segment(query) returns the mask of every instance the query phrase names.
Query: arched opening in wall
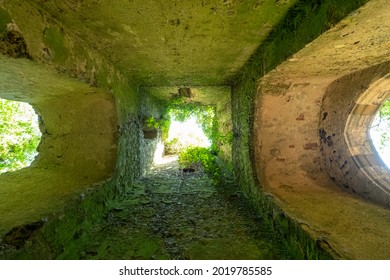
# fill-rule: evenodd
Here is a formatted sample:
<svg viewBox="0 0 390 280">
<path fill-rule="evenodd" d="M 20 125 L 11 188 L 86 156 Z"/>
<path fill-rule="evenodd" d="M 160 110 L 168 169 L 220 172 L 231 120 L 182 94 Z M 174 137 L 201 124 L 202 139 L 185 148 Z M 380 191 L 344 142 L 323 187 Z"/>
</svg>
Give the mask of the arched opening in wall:
<svg viewBox="0 0 390 280">
<path fill-rule="evenodd" d="M 33 105 L 39 114 L 42 136 L 39 146 L 39 153 L 30 166 L 13 172 L 0 173 L 0 236 L 16 226 L 32 223 L 61 210 L 68 204 L 70 199 L 88 191 L 90 186 L 96 186 L 111 177 L 116 164 L 118 139 L 117 120 L 117 112 L 112 94 L 102 89 L 90 86 L 85 83 L 63 75 L 36 62 L 24 59 L 15 59 L 0 55 L 0 97 L 5 99 L 23 101 Z M 0 119 L 0 125 L 4 124 Z"/>
<path fill-rule="evenodd" d="M 165 163 L 170 160 L 179 160 L 180 168 L 184 173 L 193 173 L 199 170 L 203 170 L 207 171 L 207 168 L 214 165 L 215 143 L 216 126 L 215 115 L 215 107 L 204 105 L 194 102 L 186 102 L 183 100 L 174 100 L 168 107 L 163 118 L 157 126 L 161 127 L 163 143 L 163 152 L 156 152 L 155 164 Z M 153 126 L 153 120 L 149 120 L 149 126 Z M 164 157 L 160 157 L 161 153 Z"/>
<path fill-rule="evenodd" d="M 390 168 L 390 99 L 387 99 L 381 106 L 376 114 L 374 118 L 371 126 L 369 132 L 372 143 L 374 147 L 385 164 Z"/>
<path fill-rule="evenodd" d="M 374 145 L 371 135 L 371 128 L 375 123 L 375 118 L 381 107 L 390 96 L 390 86 L 389 61 L 344 76 L 334 81 L 327 89 L 323 100 L 319 131 L 324 167 L 331 179 L 346 191 L 357 194 L 364 198 L 378 203 L 386 207 L 390 207 L 390 171 L 380 156 L 379 151 Z"/>
<path fill-rule="evenodd" d="M 191 147 L 202 147 L 207 148 L 211 147 L 212 141 L 212 135 L 214 119 L 214 108 L 210 106 L 190 105 L 191 106 L 173 107 L 168 110 L 169 125 L 166 137 L 165 146 L 165 154 L 179 154 L 185 149 Z"/>
<path fill-rule="evenodd" d="M 33 107 L 29 104 L 24 102 L 20 102 L 4 99 L 0 99 L 0 173 L 15 171 L 28 166 L 33 162 L 38 153 L 37 149 L 41 139 L 42 134 L 39 128 L 39 118 Z"/>
</svg>

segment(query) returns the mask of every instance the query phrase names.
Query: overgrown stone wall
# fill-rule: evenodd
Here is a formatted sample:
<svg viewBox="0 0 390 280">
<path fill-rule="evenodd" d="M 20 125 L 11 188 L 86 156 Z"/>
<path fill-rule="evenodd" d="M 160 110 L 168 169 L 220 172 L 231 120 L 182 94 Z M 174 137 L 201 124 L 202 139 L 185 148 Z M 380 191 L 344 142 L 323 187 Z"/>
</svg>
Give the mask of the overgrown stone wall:
<svg viewBox="0 0 390 280">
<path fill-rule="evenodd" d="M 156 157 L 162 156 L 163 151 L 158 149 L 163 143 L 162 137 L 162 133 L 161 128 L 149 127 L 146 121 L 147 119 L 152 117 L 156 120 L 160 120 L 164 112 L 164 108 L 163 103 L 148 92 L 145 88 L 141 88 L 140 91 L 141 99 L 141 103 L 139 109 L 139 114 L 141 121 L 142 128 L 141 145 L 140 147 L 141 151 L 141 164 L 142 174 L 144 175 L 150 168 L 153 164 Z M 157 153 L 162 153 L 159 155 L 155 154 Z"/>
<path fill-rule="evenodd" d="M 216 143 L 220 153 L 221 158 L 226 162 L 229 167 L 231 167 L 231 140 L 232 132 L 231 109 L 231 91 L 229 87 L 223 86 L 195 86 L 190 88 L 191 96 L 185 100 L 188 102 L 192 102 L 201 106 L 214 106 L 216 115 L 215 118 L 217 130 Z M 175 96 L 179 96 L 179 91 L 181 87 L 149 87 L 144 89 L 145 91 L 144 95 L 149 96 L 149 99 L 154 100 L 153 106 L 149 108 L 155 108 L 153 112 L 159 112 L 154 114 L 147 113 L 157 118 L 161 117 L 161 113 L 164 109 Z"/>
<path fill-rule="evenodd" d="M 259 210 L 272 222 L 275 218 L 271 215 L 267 216 L 265 206 L 269 203 L 275 203 L 270 199 L 261 190 L 262 181 L 258 182 L 257 179 L 260 174 L 256 174 L 254 170 L 255 160 L 253 152 L 253 145 L 263 145 L 260 143 L 254 143 L 252 139 L 254 122 L 253 121 L 255 99 L 259 80 L 264 74 L 268 72 L 323 32 L 366 1 L 321 1 L 312 1 L 300 1 L 291 8 L 286 15 L 285 19 L 270 33 L 268 39 L 261 45 L 241 71 L 240 75 L 236 77 L 232 83 L 233 142 L 233 164 L 237 183 L 243 191 L 251 197 L 255 197 L 254 203 L 259 205 Z M 289 239 L 290 245 L 293 238 L 295 237 L 285 236 L 285 241 Z M 282 226 L 277 223 L 277 227 Z M 283 230 L 279 231 L 282 235 Z M 266 134 L 261 137 L 267 137 Z M 278 208 L 275 204 L 273 207 Z"/>
<path fill-rule="evenodd" d="M 10 244 L 17 241 L 17 248 L 33 235 L 37 238 L 30 249 L 37 252 L 35 258 L 49 258 L 62 254 L 71 249 L 72 238 L 93 229 L 94 220 L 102 218 L 111 200 L 123 195 L 143 172 L 141 152 L 142 140 L 142 117 L 139 110 L 141 102 L 139 88 L 96 51 L 89 48 L 82 39 L 64 27 L 42 9 L 27 1 L 22 1 L 23 5 L 9 5 L 11 1 L 7 1 L 4 7 L 1 1 L 0 42 L 0 55 L 5 55 L 0 72 L 0 96 L 7 98 L 31 103 L 40 113 L 44 123 L 45 130 L 38 160 L 31 167 L 12 174 L 3 174 L 1 182 L 6 185 L 25 182 L 20 191 L 2 188 L 2 197 L 7 200 L 7 204 L 2 204 L 4 210 L 13 215 L 2 215 L 0 235 L 13 228 L 8 235 L 2 236 Z M 18 31 L 26 53 L 16 55 L 33 60 L 13 60 L 15 52 L 10 53 L 8 34 L 11 27 Z M 22 193 L 29 196 L 22 204 L 18 202 Z M 35 221 L 40 221 L 38 226 L 30 226 Z M 45 66 L 37 62 L 44 62 Z"/>
<path fill-rule="evenodd" d="M 140 97 L 141 91 L 135 83 L 131 84 L 126 77 L 98 53 L 85 45 L 82 39 L 65 28 L 44 10 L 26 1 L 18 1 L 24 4 L 12 6 L 11 13 L 0 7 L 0 27 L 0 53 L 11 55 L 8 50 L 15 50 L 3 46 L 9 46 L 11 29 L 17 30 L 21 40 L 17 40 L 21 55 L 46 64 L 56 71 L 60 71 L 94 86 L 100 87 L 111 94 L 115 99 L 117 114 L 117 125 L 119 138 L 117 150 L 117 161 L 113 176 L 105 182 L 89 183 L 82 192 L 68 201 L 66 208 L 44 218 L 44 223 L 40 233 L 32 231 L 25 236 L 21 236 L 22 240 L 27 240 L 31 235 L 35 235 L 34 243 L 27 241 L 25 251 L 18 252 L 17 258 L 71 258 L 73 242 L 81 242 L 88 237 L 88 231 L 94 231 L 94 221 L 103 217 L 113 199 L 123 194 L 132 187 L 132 182 L 142 174 L 147 165 L 146 160 L 143 164 L 140 147 L 144 147 L 142 141 L 142 121 L 146 112 L 152 105 L 147 105 L 140 111 L 142 101 Z M 299 258 L 329 258 L 327 243 L 320 240 L 314 241 L 300 224 L 293 221 L 277 206 L 273 197 L 262 191 L 262 181 L 258 182 L 253 167 L 254 163 L 252 136 L 254 108 L 258 79 L 272 69 L 355 8 L 366 2 L 365 0 L 347 1 L 336 1 L 332 0 L 322 1 L 299 1 L 287 14 L 283 22 L 270 33 L 267 41 L 256 51 L 238 76 L 231 81 L 232 89 L 233 147 L 233 165 L 238 183 L 241 189 L 250 196 L 262 215 L 274 228 L 274 232 L 282 237 L 284 243 Z M 223 129 L 224 133 L 229 130 L 229 118 L 225 117 Z M 229 112 L 230 108 L 225 105 L 221 107 L 221 112 Z M 229 142 L 223 150 L 228 159 Z M 22 232 L 27 227 L 19 226 L 14 232 Z M 29 94 L 25 93 L 24 98 L 29 99 Z M 9 26 L 11 18 L 14 25 Z"/>
<path fill-rule="evenodd" d="M 29 102 L 34 106 L 40 115 L 43 122 L 41 128 L 43 136 L 39 148 L 39 154 L 29 168 L 25 168 L 15 172 L 2 174 L 0 182 L 1 202 L 0 229 L 1 233 L 11 227 L 43 218 L 46 214 L 60 208 L 66 203 L 66 199 L 83 191 L 87 186 L 104 180 L 111 176 L 115 166 L 117 146 L 117 136 L 116 125 L 117 119 L 115 105 L 112 96 L 102 89 L 92 88 L 84 83 L 67 78 L 28 60 L 8 58 L 1 56 L 0 82 L 1 86 L 0 97 Z M 100 112 L 94 109 L 99 106 Z"/>
</svg>

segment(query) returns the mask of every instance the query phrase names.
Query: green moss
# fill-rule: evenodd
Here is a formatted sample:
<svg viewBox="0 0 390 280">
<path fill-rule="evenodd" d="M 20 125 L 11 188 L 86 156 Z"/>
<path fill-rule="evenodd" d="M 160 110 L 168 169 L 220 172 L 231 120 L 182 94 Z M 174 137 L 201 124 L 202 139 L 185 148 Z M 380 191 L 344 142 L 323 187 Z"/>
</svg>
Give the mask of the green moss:
<svg viewBox="0 0 390 280">
<path fill-rule="evenodd" d="M 305 231 L 298 222 L 293 220 L 283 213 L 283 212 L 275 203 L 272 197 L 259 190 L 257 190 L 252 192 L 251 196 L 249 199 L 254 207 L 271 230 L 271 234 L 279 239 L 286 251 L 286 253 L 294 259 L 308 259 L 312 260 L 325 259 L 332 259 L 336 257 L 330 249 Z"/>
<path fill-rule="evenodd" d="M 46 28 L 44 31 L 44 42 L 50 50 L 50 51 L 53 56 L 53 61 L 57 63 L 62 63 L 66 61 L 68 57 L 68 49 L 66 48 L 65 39 L 63 34 L 60 29 L 54 28 Z"/>
<path fill-rule="evenodd" d="M 261 182 L 257 182 L 253 165 L 254 159 L 252 140 L 254 117 L 254 110 L 257 82 L 262 76 L 302 48 L 309 42 L 340 20 L 353 10 L 368 1 L 360 0 L 351 1 L 347 0 L 339 1 L 330 0 L 324 1 L 313 0 L 307 1 L 297 1 L 291 8 L 290 8 L 282 21 L 277 26 L 273 28 L 268 37 L 258 48 L 241 70 L 239 74 L 231 80 L 232 88 L 233 149 L 233 165 L 237 183 L 240 187 L 249 197 L 253 197 L 253 201 L 257 206 L 259 211 L 272 226 L 277 233 L 281 235 L 290 252 L 298 258 L 329 258 L 329 255 L 323 253 L 312 239 L 295 223 L 285 217 L 274 217 L 273 212 L 277 207 L 272 200 L 260 191 Z"/>
<path fill-rule="evenodd" d="M 0 37 L 5 32 L 7 28 L 7 24 L 12 22 L 12 18 L 10 16 L 7 11 L 1 8 L 0 9 Z"/>
<path fill-rule="evenodd" d="M 342 1 L 335 1 L 331 0 L 323 1 L 311 0 L 309 1 L 298 1 L 289 9 L 283 21 L 271 31 L 268 37 L 258 48 L 245 65 L 237 76 L 232 79 L 233 136 L 233 160 L 237 181 L 241 188 L 248 193 L 250 193 L 257 188 L 252 165 L 253 160 L 252 143 L 251 137 L 252 133 L 256 87 L 258 79 L 303 47 L 312 40 L 349 13 L 367 1 L 368 0 Z"/>
<path fill-rule="evenodd" d="M 250 240 L 242 240 L 238 239 L 234 240 L 229 239 L 227 240 L 219 238 L 214 239 L 205 239 L 201 241 L 195 241 L 189 248 L 185 253 L 189 259 L 194 260 L 226 260 L 226 258 L 233 260 L 251 260 L 268 259 L 272 259 L 272 255 L 267 251 L 262 252 L 257 244 Z"/>
</svg>

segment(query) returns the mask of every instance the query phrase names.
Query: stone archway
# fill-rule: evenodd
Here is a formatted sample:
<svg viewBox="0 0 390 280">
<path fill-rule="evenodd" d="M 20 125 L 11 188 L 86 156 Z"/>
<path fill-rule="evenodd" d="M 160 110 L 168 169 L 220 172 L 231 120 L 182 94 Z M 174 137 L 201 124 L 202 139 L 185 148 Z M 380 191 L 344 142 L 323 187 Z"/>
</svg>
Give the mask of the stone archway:
<svg viewBox="0 0 390 280">
<path fill-rule="evenodd" d="M 381 160 L 370 140 L 369 129 L 377 111 L 390 94 L 389 61 L 339 78 L 329 85 L 324 96 L 321 111 L 321 118 L 319 126 L 319 132 L 321 140 L 321 150 L 325 169 L 331 178 L 340 186 L 349 192 L 356 193 L 367 199 L 374 201 L 388 207 L 390 206 L 390 177 L 389 170 Z"/>
</svg>

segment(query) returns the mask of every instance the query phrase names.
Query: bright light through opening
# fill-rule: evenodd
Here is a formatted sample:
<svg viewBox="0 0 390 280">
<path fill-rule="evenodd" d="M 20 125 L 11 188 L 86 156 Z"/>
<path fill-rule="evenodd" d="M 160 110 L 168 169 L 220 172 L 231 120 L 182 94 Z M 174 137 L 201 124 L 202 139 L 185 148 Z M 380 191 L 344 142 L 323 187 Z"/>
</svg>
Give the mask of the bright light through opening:
<svg viewBox="0 0 390 280">
<path fill-rule="evenodd" d="M 369 132 L 372 141 L 374 146 L 384 163 L 390 168 L 390 100 L 387 100 L 382 106 L 375 117 Z"/>
<path fill-rule="evenodd" d="M 0 99 L 0 173 L 17 170 L 29 166 L 35 158 L 37 154 L 37 150 L 41 137 L 39 126 L 38 116 L 32 106 L 28 103 L 12 101 L 10 100 Z"/>
<path fill-rule="evenodd" d="M 211 147 L 211 142 L 204 133 L 202 128 L 197 124 L 197 119 L 194 115 L 182 122 L 172 120 L 170 125 L 167 142 L 174 140 L 172 139 L 177 139 L 181 146 L 186 147 L 192 146 L 205 147 Z"/>
</svg>

